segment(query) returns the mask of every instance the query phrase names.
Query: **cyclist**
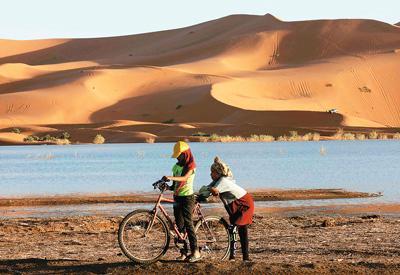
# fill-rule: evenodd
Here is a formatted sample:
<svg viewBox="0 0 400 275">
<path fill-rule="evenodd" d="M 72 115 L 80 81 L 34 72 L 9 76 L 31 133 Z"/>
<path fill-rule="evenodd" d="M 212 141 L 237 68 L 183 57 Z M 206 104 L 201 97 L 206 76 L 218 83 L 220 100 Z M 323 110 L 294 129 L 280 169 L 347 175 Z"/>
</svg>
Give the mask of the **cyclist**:
<svg viewBox="0 0 400 275">
<path fill-rule="evenodd" d="M 173 151 L 172 158 L 177 158 L 178 162 L 172 167 L 173 176 L 163 176 L 163 180 L 167 181 L 172 180 L 173 184 L 168 188 L 174 192 L 174 203 L 173 208 L 176 224 L 180 232 L 182 233 L 186 230 L 189 240 L 191 253 L 188 257 L 188 250 L 186 242 L 184 243 L 184 247 L 181 251 L 181 256 L 176 259 L 181 260 L 186 260 L 190 262 L 197 262 L 201 257 L 197 244 L 197 239 L 194 228 L 192 215 L 195 204 L 195 199 L 193 189 L 193 183 L 195 175 L 196 167 L 193 155 L 188 144 L 182 141 L 178 141 L 174 146 Z"/>
<path fill-rule="evenodd" d="M 211 177 L 213 181 L 209 186 L 209 189 L 212 195 L 217 196 L 219 195 L 224 204 L 229 216 L 231 225 L 237 226 L 240 240 L 243 258 L 243 261 L 249 261 L 248 225 L 251 224 L 254 212 L 254 202 L 252 196 L 245 190 L 237 184 L 233 178 L 233 175 L 230 169 L 219 157 L 215 157 L 214 162 L 211 166 Z M 230 259 L 234 259 L 234 255 L 231 249 Z"/>
</svg>

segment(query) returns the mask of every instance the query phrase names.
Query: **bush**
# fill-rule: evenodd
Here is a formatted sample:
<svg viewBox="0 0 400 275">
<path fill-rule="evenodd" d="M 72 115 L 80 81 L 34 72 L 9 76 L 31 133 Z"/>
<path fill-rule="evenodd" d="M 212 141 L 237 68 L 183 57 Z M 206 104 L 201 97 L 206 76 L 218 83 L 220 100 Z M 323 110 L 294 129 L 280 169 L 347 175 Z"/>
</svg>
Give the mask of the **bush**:
<svg viewBox="0 0 400 275">
<path fill-rule="evenodd" d="M 40 141 L 40 138 L 38 136 L 32 135 L 30 135 L 26 137 L 22 140 L 25 142 L 33 142 Z"/>
<path fill-rule="evenodd" d="M 200 137 L 199 140 L 199 142 L 204 142 L 202 143 L 207 142 L 209 141 L 209 138 L 207 137 Z"/>
<path fill-rule="evenodd" d="M 175 122 L 173 118 L 170 119 L 162 122 L 162 123 L 166 124 L 170 124 Z"/>
<path fill-rule="evenodd" d="M 344 140 L 353 140 L 355 139 L 355 135 L 352 133 L 345 133 L 345 135 L 344 133 L 342 137 L 343 139 Z"/>
<path fill-rule="evenodd" d="M 220 137 L 216 134 L 212 134 L 210 137 L 210 141 L 212 142 L 216 142 L 220 141 Z"/>
<path fill-rule="evenodd" d="M 375 131 L 371 131 L 373 132 L 370 132 L 368 136 L 370 140 L 371 139 L 377 139 L 378 137 L 378 133 Z"/>
<path fill-rule="evenodd" d="M 13 133 L 20 134 L 21 132 L 22 131 L 18 128 L 14 128 L 10 131 Z"/>
<path fill-rule="evenodd" d="M 145 139 L 145 142 L 148 143 L 154 143 L 155 142 L 155 138 L 153 137 L 149 137 Z"/>
<path fill-rule="evenodd" d="M 386 134 L 380 133 L 378 136 L 379 139 L 386 140 L 388 139 L 388 135 Z"/>
<path fill-rule="evenodd" d="M 400 133 L 398 132 L 393 135 L 393 139 L 400 139 Z"/>
<path fill-rule="evenodd" d="M 195 132 L 197 133 L 193 133 L 192 136 L 206 137 L 210 137 L 210 134 L 209 134 L 202 132 Z"/>
<path fill-rule="evenodd" d="M 67 139 L 57 139 L 55 143 L 58 145 L 69 145 L 70 143 L 71 142 Z"/>
<path fill-rule="evenodd" d="M 270 142 L 275 141 L 275 138 L 273 136 L 269 135 L 259 135 L 259 141 L 266 142 Z"/>
<path fill-rule="evenodd" d="M 277 141 L 287 141 L 290 139 L 285 135 L 283 136 L 279 136 L 277 139 Z"/>
<path fill-rule="evenodd" d="M 94 137 L 93 142 L 95 144 L 103 144 L 105 142 L 105 138 L 100 134 L 98 134 Z"/>
<path fill-rule="evenodd" d="M 312 133 L 312 141 L 319 141 L 320 139 L 320 134 L 318 133 Z"/>
<path fill-rule="evenodd" d="M 344 132 L 345 131 L 341 128 L 340 127 L 334 135 L 333 138 L 339 140 L 343 139 Z"/>
<path fill-rule="evenodd" d="M 52 141 L 54 142 L 58 139 L 48 134 L 47 134 L 44 136 L 39 138 L 39 141 Z"/>
<path fill-rule="evenodd" d="M 180 108 L 184 106 L 180 104 L 176 106 L 176 110 L 180 109 Z"/>
<path fill-rule="evenodd" d="M 61 139 L 65 139 L 69 140 L 71 136 L 68 132 L 64 132 L 57 138 Z"/>
<path fill-rule="evenodd" d="M 361 87 L 359 88 L 360 92 L 369 93 L 371 93 L 371 89 L 370 89 L 366 86 Z"/>
<path fill-rule="evenodd" d="M 365 140 L 366 139 L 366 135 L 362 133 L 357 133 L 355 137 L 356 137 L 357 140 Z"/>
</svg>

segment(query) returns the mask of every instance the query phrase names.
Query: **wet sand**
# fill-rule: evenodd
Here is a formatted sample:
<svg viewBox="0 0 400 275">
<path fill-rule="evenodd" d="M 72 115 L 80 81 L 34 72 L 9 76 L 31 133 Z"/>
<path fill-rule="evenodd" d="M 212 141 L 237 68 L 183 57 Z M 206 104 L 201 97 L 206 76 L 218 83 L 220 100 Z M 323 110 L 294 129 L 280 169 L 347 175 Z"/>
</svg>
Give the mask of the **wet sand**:
<svg viewBox="0 0 400 275">
<path fill-rule="evenodd" d="M 94 216 L 84 217 L 31 219 L 4 219 L 0 221 L 0 273 L 5 274 L 127 274 L 201 274 L 208 273 L 241 274 L 245 273 L 282 274 L 328 274 L 332 273 L 347 274 L 392 274 L 400 272 L 400 215 L 394 216 L 365 215 L 355 214 L 351 215 L 311 214 L 296 215 L 266 214 L 261 211 L 255 215 L 254 223 L 250 227 L 250 248 L 252 263 L 242 263 L 239 253 L 237 261 L 203 261 L 193 264 L 174 261 L 179 252 L 172 245 L 162 261 L 146 266 L 134 265 L 122 254 L 117 242 L 117 227 L 123 216 L 113 217 Z"/>
<path fill-rule="evenodd" d="M 155 193 L 135 193 L 137 194 L 119 195 L 109 195 L 105 194 L 101 195 L 79 195 L 59 196 L 37 197 L 25 197 L 19 198 L 15 197 L 5 198 L 0 198 L 0 207 L 17 206 L 28 206 L 51 205 L 70 205 L 108 203 L 150 203 L 155 201 L 158 195 Z M 298 200 L 325 199 L 358 198 L 364 198 L 381 196 L 380 194 L 361 192 L 353 192 L 340 189 L 307 189 L 303 190 L 299 189 L 287 190 L 261 190 L 249 190 L 255 201 L 275 201 Z M 209 202 L 218 202 L 218 198 L 211 198 Z M 165 197 L 171 197 L 170 191 L 167 193 Z"/>
</svg>

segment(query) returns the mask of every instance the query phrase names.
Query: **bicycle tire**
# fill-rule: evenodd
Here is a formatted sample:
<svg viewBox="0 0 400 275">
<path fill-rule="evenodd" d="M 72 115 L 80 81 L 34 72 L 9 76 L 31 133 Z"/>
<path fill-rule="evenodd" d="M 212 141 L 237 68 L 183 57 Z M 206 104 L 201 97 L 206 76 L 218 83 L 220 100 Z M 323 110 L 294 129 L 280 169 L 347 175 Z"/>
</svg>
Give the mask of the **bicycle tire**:
<svg viewBox="0 0 400 275">
<path fill-rule="evenodd" d="M 151 220 L 154 216 L 154 212 L 143 209 L 138 209 L 126 215 L 119 225 L 118 238 L 119 246 L 125 255 L 134 262 L 144 264 L 149 264 L 158 261 L 168 250 L 170 242 L 170 235 L 168 227 L 164 220 L 157 214 L 151 229 L 146 236 L 142 233 L 146 231 Z"/>
<path fill-rule="evenodd" d="M 228 229 L 228 223 L 222 217 L 216 216 L 206 216 L 203 220 L 199 220 L 195 226 L 195 230 L 197 237 L 198 246 L 201 248 L 202 256 L 204 258 L 217 259 L 224 260 L 229 256 L 231 242 L 230 241 L 230 237 Z M 213 233 L 209 232 L 208 228 L 210 228 Z M 213 234 L 213 236 L 210 235 Z"/>
</svg>

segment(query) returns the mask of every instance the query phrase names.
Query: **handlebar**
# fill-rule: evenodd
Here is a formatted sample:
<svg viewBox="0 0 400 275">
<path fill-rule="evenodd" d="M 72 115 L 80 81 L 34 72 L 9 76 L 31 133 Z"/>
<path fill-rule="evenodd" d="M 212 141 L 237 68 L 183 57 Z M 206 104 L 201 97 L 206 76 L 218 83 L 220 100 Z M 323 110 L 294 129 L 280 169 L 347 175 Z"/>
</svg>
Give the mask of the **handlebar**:
<svg viewBox="0 0 400 275">
<path fill-rule="evenodd" d="M 162 192 L 165 192 L 163 191 L 168 190 L 168 185 L 166 181 L 162 180 L 157 180 L 159 181 L 154 182 L 152 185 L 154 189 L 158 189 L 157 188 Z"/>
</svg>

